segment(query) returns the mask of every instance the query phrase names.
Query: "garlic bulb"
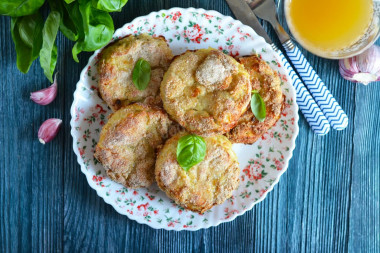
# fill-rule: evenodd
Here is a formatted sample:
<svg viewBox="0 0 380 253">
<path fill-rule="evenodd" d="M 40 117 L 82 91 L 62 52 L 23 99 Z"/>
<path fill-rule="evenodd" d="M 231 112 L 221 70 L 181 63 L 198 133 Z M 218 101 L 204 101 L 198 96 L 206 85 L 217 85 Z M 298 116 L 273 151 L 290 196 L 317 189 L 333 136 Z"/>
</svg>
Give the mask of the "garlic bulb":
<svg viewBox="0 0 380 253">
<path fill-rule="evenodd" d="M 351 58 L 343 59 L 339 60 L 339 70 L 343 78 L 350 81 L 354 82 L 358 82 L 367 85 L 371 82 L 380 81 L 380 47 L 374 45 L 368 49 L 361 54 Z"/>
<path fill-rule="evenodd" d="M 57 93 L 57 81 L 56 77 L 57 75 L 56 73 L 54 80 L 54 82 L 50 87 L 34 92 L 31 93 L 30 99 L 36 103 L 40 105 L 47 105 L 51 103 L 56 97 Z"/>
<path fill-rule="evenodd" d="M 62 121 L 61 119 L 51 118 L 43 122 L 43 123 L 40 127 L 38 133 L 38 137 L 40 142 L 43 144 L 50 142 L 57 134 L 59 130 L 62 123 Z"/>
</svg>

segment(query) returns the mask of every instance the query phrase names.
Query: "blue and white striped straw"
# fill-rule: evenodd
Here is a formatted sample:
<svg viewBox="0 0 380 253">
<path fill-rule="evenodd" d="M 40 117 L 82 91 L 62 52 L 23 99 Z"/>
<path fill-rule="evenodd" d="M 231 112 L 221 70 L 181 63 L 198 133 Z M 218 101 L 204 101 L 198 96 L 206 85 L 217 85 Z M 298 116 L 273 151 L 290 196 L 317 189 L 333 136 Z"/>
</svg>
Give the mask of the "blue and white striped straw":
<svg viewBox="0 0 380 253">
<path fill-rule="evenodd" d="M 326 87 L 324 83 L 316 73 L 304 56 L 296 46 L 290 41 L 291 45 L 286 45 L 289 43 L 286 43 L 283 45 L 289 57 L 297 71 L 300 76 L 305 83 L 314 99 L 315 100 L 332 127 L 337 130 L 342 130 L 346 128 L 348 124 L 348 117 Z"/>
<path fill-rule="evenodd" d="M 330 130 L 330 126 L 326 118 L 320 109 L 311 96 L 309 92 L 299 78 L 281 51 L 277 50 L 280 56 L 281 61 L 283 66 L 288 70 L 292 83 L 296 90 L 297 99 L 297 103 L 299 107 L 305 118 L 314 132 L 319 135 L 323 135 L 327 134 Z"/>
</svg>

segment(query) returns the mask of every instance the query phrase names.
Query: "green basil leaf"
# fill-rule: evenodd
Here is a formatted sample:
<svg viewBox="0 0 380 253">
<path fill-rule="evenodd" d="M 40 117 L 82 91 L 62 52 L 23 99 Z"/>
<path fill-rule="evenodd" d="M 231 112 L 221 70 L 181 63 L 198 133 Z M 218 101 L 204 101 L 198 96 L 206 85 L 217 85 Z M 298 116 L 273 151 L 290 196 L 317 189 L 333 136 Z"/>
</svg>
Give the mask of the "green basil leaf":
<svg viewBox="0 0 380 253">
<path fill-rule="evenodd" d="M 206 144 L 204 139 L 200 136 L 190 134 L 184 136 L 179 139 L 177 146 L 177 160 L 180 166 L 186 171 L 190 169 L 190 168 L 204 160 L 206 153 Z"/>
<path fill-rule="evenodd" d="M 58 55 L 58 49 L 56 44 L 54 44 L 52 51 L 51 57 L 50 72 L 51 73 L 53 74 L 56 66 Z"/>
<path fill-rule="evenodd" d="M 127 0 L 92 0 L 92 5 L 97 9 L 109 12 L 121 11 L 122 7 L 129 1 Z"/>
<path fill-rule="evenodd" d="M 265 120 L 266 116 L 266 106 L 264 101 L 257 90 L 253 90 L 252 92 L 251 103 L 251 109 L 253 113 L 257 120 L 258 120 L 261 122 L 263 122 Z"/>
<path fill-rule="evenodd" d="M 43 40 L 42 47 L 40 53 L 40 64 L 44 71 L 45 76 L 52 82 L 53 82 L 52 76 L 54 71 L 57 59 L 57 48 L 55 44 L 55 40 L 58 32 L 60 21 L 60 14 L 56 11 L 52 11 L 49 15 L 45 22 L 42 32 L 43 36 Z"/>
<path fill-rule="evenodd" d="M 32 52 L 33 60 L 37 59 L 39 55 L 42 46 L 43 38 L 42 32 L 43 28 L 43 20 L 42 15 L 38 12 L 35 13 L 35 14 L 28 16 L 23 17 L 23 22 L 22 20 L 21 24 L 26 23 L 33 24 L 32 26 L 28 25 L 27 27 L 29 27 L 32 31 L 33 29 L 33 41 L 32 45 L 33 49 Z"/>
<path fill-rule="evenodd" d="M 106 12 L 98 10 L 92 7 L 91 3 L 89 2 L 85 5 L 80 4 L 79 8 L 82 15 L 85 38 L 82 48 L 83 51 L 93 51 L 98 49 L 106 45 L 111 39 L 114 32 L 114 29 L 112 17 Z"/>
<path fill-rule="evenodd" d="M 77 41 L 76 45 L 75 43 L 72 49 L 72 53 L 74 61 L 79 62 L 78 56 L 77 55 L 82 51 L 80 47 L 80 45 Z"/>
<path fill-rule="evenodd" d="M 148 62 L 142 58 L 140 58 L 136 63 L 133 70 L 132 75 L 132 80 L 135 86 L 138 90 L 145 90 L 147 87 L 150 81 L 151 75 L 151 67 L 149 63 L 150 62 Z"/>
<path fill-rule="evenodd" d="M 79 34 L 76 26 L 74 22 L 70 16 L 68 9 L 68 4 L 62 1 L 52 0 L 48 0 L 51 10 L 60 12 L 61 17 L 60 26 L 60 30 L 63 34 L 66 37 L 70 40 L 75 41 L 79 38 Z"/>
<path fill-rule="evenodd" d="M 79 37 L 77 41 L 74 45 L 72 49 L 72 54 L 74 61 L 79 62 L 78 55 L 82 50 L 82 46 L 84 42 L 85 38 L 84 26 L 83 23 L 84 17 L 82 17 L 82 14 L 80 10 L 80 6 L 79 1 L 75 1 L 75 2 L 70 4 L 66 6 L 68 10 L 70 16 L 73 21 L 76 25 L 77 29 L 79 33 Z M 82 4 L 86 4 L 84 3 L 82 2 Z"/>
<path fill-rule="evenodd" d="M 69 4 L 75 1 L 76 0 L 65 0 L 66 3 Z"/>
<path fill-rule="evenodd" d="M 45 1 L 46 0 L 1 0 L 0 3 L 0 15 L 5 15 L 9 16 L 16 17 L 24 16 L 32 14 L 42 6 Z"/>
<path fill-rule="evenodd" d="M 83 32 L 83 27 L 82 18 L 79 8 L 79 4 L 77 0 L 76 2 L 69 4 L 64 4 L 64 5 L 68 12 L 70 19 L 72 20 L 76 27 L 78 31 L 82 31 Z M 84 37 L 84 33 L 83 33 L 83 37 Z"/>
<path fill-rule="evenodd" d="M 38 11 L 35 14 L 27 16 L 15 18 L 11 18 L 11 32 L 12 38 L 14 42 L 17 56 L 17 66 L 20 71 L 24 73 L 27 73 L 33 61 L 38 58 L 39 54 L 42 44 L 42 35 L 43 21 L 42 17 Z"/>
<path fill-rule="evenodd" d="M 79 62 L 77 55 L 82 51 L 80 47 L 84 40 L 85 36 L 83 28 L 83 22 L 81 13 L 79 9 L 79 5 L 78 1 L 77 1 L 70 4 L 65 5 L 66 8 L 71 19 L 75 25 L 78 32 L 78 41 L 74 46 L 72 50 L 73 59 L 77 62 Z"/>
<path fill-rule="evenodd" d="M 24 44 L 31 48 L 33 47 L 34 29 L 34 28 L 36 25 L 36 23 L 34 19 L 30 19 L 30 18 L 27 20 L 32 22 L 25 22 L 26 18 L 31 16 L 26 16 L 24 17 L 19 18 L 21 22 L 18 23 L 18 32 L 20 36 L 20 37 Z"/>
<path fill-rule="evenodd" d="M 14 42 L 16 51 L 17 59 L 16 61 L 17 67 L 22 73 L 27 73 L 33 61 L 32 54 L 32 49 L 23 42 L 18 31 L 18 24 L 21 18 L 12 18 L 11 21 L 11 32 L 12 38 Z"/>
<path fill-rule="evenodd" d="M 111 39 L 114 32 L 114 27 L 112 17 L 106 12 L 93 8 L 91 2 L 79 1 L 79 10 L 82 17 L 82 29 L 80 29 L 81 34 L 79 36 L 78 42 L 74 46 L 73 51 L 73 58 L 77 61 L 77 55 L 82 51 L 87 51 L 89 52 L 94 51 L 106 45 Z"/>
</svg>

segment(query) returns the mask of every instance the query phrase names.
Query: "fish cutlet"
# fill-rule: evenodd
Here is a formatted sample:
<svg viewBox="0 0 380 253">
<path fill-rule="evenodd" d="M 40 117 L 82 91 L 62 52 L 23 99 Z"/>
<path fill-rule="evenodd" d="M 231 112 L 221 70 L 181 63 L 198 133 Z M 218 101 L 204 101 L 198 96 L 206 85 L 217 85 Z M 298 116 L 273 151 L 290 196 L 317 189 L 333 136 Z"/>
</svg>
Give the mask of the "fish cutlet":
<svg viewBox="0 0 380 253">
<path fill-rule="evenodd" d="M 197 212 L 202 213 L 208 210 L 214 206 L 222 203 L 227 199 L 232 196 L 232 192 L 238 187 L 239 181 L 240 170 L 236 154 L 233 152 L 231 143 L 224 135 L 215 135 L 204 138 L 206 145 L 206 155 L 203 161 L 195 165 L 186 171 L 178 165 L 176 154 L 178 141 L 183 136 L 187 135 L 187 132 L 181 132 L 171 138 L 167 141 L 159 152 L 155 167 L 155 175 L 158 186 L 172 199 L 179 205 L 187 209 Z"/>
<path fill-rule="evenodd" d="M 104 167 L 108 175 L 112 180 L 131 188 L 148 187 L 154 182 L 154 168 L 156 157 L 156 153 L 158 146 L 163 144 L 168 137 L 170 128 L 173 122 L 168 118 L 167 114 L 157 107 L 137 103 L 122 108 L 112 114 L 100 133 L 100 137 L 94 156 Z"/>
<path fill-rule="evenodd" d="M 161 100 L 159 94 L 159 89 L 163 76 L 169 65 L 173 57 L 172 52 L 167 43 L 164 37 L 153 37 L 146 34 L 141 34 L 137 36 L 130 35 L 111 44 L 104 48 L 100 54 L 98 65 L 99 83 L 99 93 L 102 98 L 113 111 L 115 111 L 126 105 L 136 102 L 141 102 L 156 105 L 161 105 Z M 132 74 L 135 64 L 141 58 L 148 61 L 151 67 L 151 77 L 148 86 L 145 90 L 138 90 L 132 82 Z"/>
<path fill-rule="evenodd" d="M 263 60 L 256 56 L 251 56 L 247 57 L 243 57 L 238 60 L 242 63 L 250 75 L 250 82 L 253 90 L 257 90 L 264 101 L 266 106 L 266 116 L 265 121 L 261 122 L 255 118 L 249 104 L 247 110 L 239 120 L 237 126 L 235 127 L 226 135 L 232 142 L 237 143 L 252 144 L 255 142 L 273 126 L 279 119 L 284 106 L 284 99 L 281 87 L 281 81 L 277 73 Z"/>
<path fill-rule="evenodd" d="M 227 132 L 236 125 L 239 118 L 245 112 L 251 97 L 251 86 L 249 82 L 249 76 L 243 65 L 239 63 L 233 58 L 216 49 L 209 48 L 192 51 L 188 51 L 179 56 L 175 57 L 168 70 L 165 74 L 161 86 L 161 96 L 164 108 L 172 118 L 185 128 L 188 132 L 200 135 L 206 136 L 214 134 L 223 134 Z"/>
</svg>

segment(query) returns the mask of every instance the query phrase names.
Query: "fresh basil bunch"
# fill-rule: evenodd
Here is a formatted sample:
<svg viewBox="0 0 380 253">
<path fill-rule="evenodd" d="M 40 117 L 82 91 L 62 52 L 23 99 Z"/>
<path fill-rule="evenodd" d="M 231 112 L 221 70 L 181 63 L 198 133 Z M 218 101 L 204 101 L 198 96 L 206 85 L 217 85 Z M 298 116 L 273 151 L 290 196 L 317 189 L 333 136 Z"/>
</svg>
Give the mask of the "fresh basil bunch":
<svg viewBox="0 0 380 253">
<path fill-rule="evenodd" d="M 59 29 L 68 39 L 76 42 L 72 50 L 74 60 L 78 62 L 77 56 L 80 52 L 85 51 L 89 52 L 97 50 L 107 44 L 111 39 L 114 32 L 114 27 L 112 18 L 108 12 L 120 11 L 128 0 L 0 0 L 0 15 L 12 16 L 11 25 L 11 32 L 17 55 L 17 67 L 22 73 L 27 73 L 34 60 L 40 57 L 40 64 L 46 77 L 52 82 L 53 80 L 52 76 L 56 65 L 58 52 L 55 41 Z M 46 1 L 51 10 L 45 22 L 39 10 Z"/>
</svg>

